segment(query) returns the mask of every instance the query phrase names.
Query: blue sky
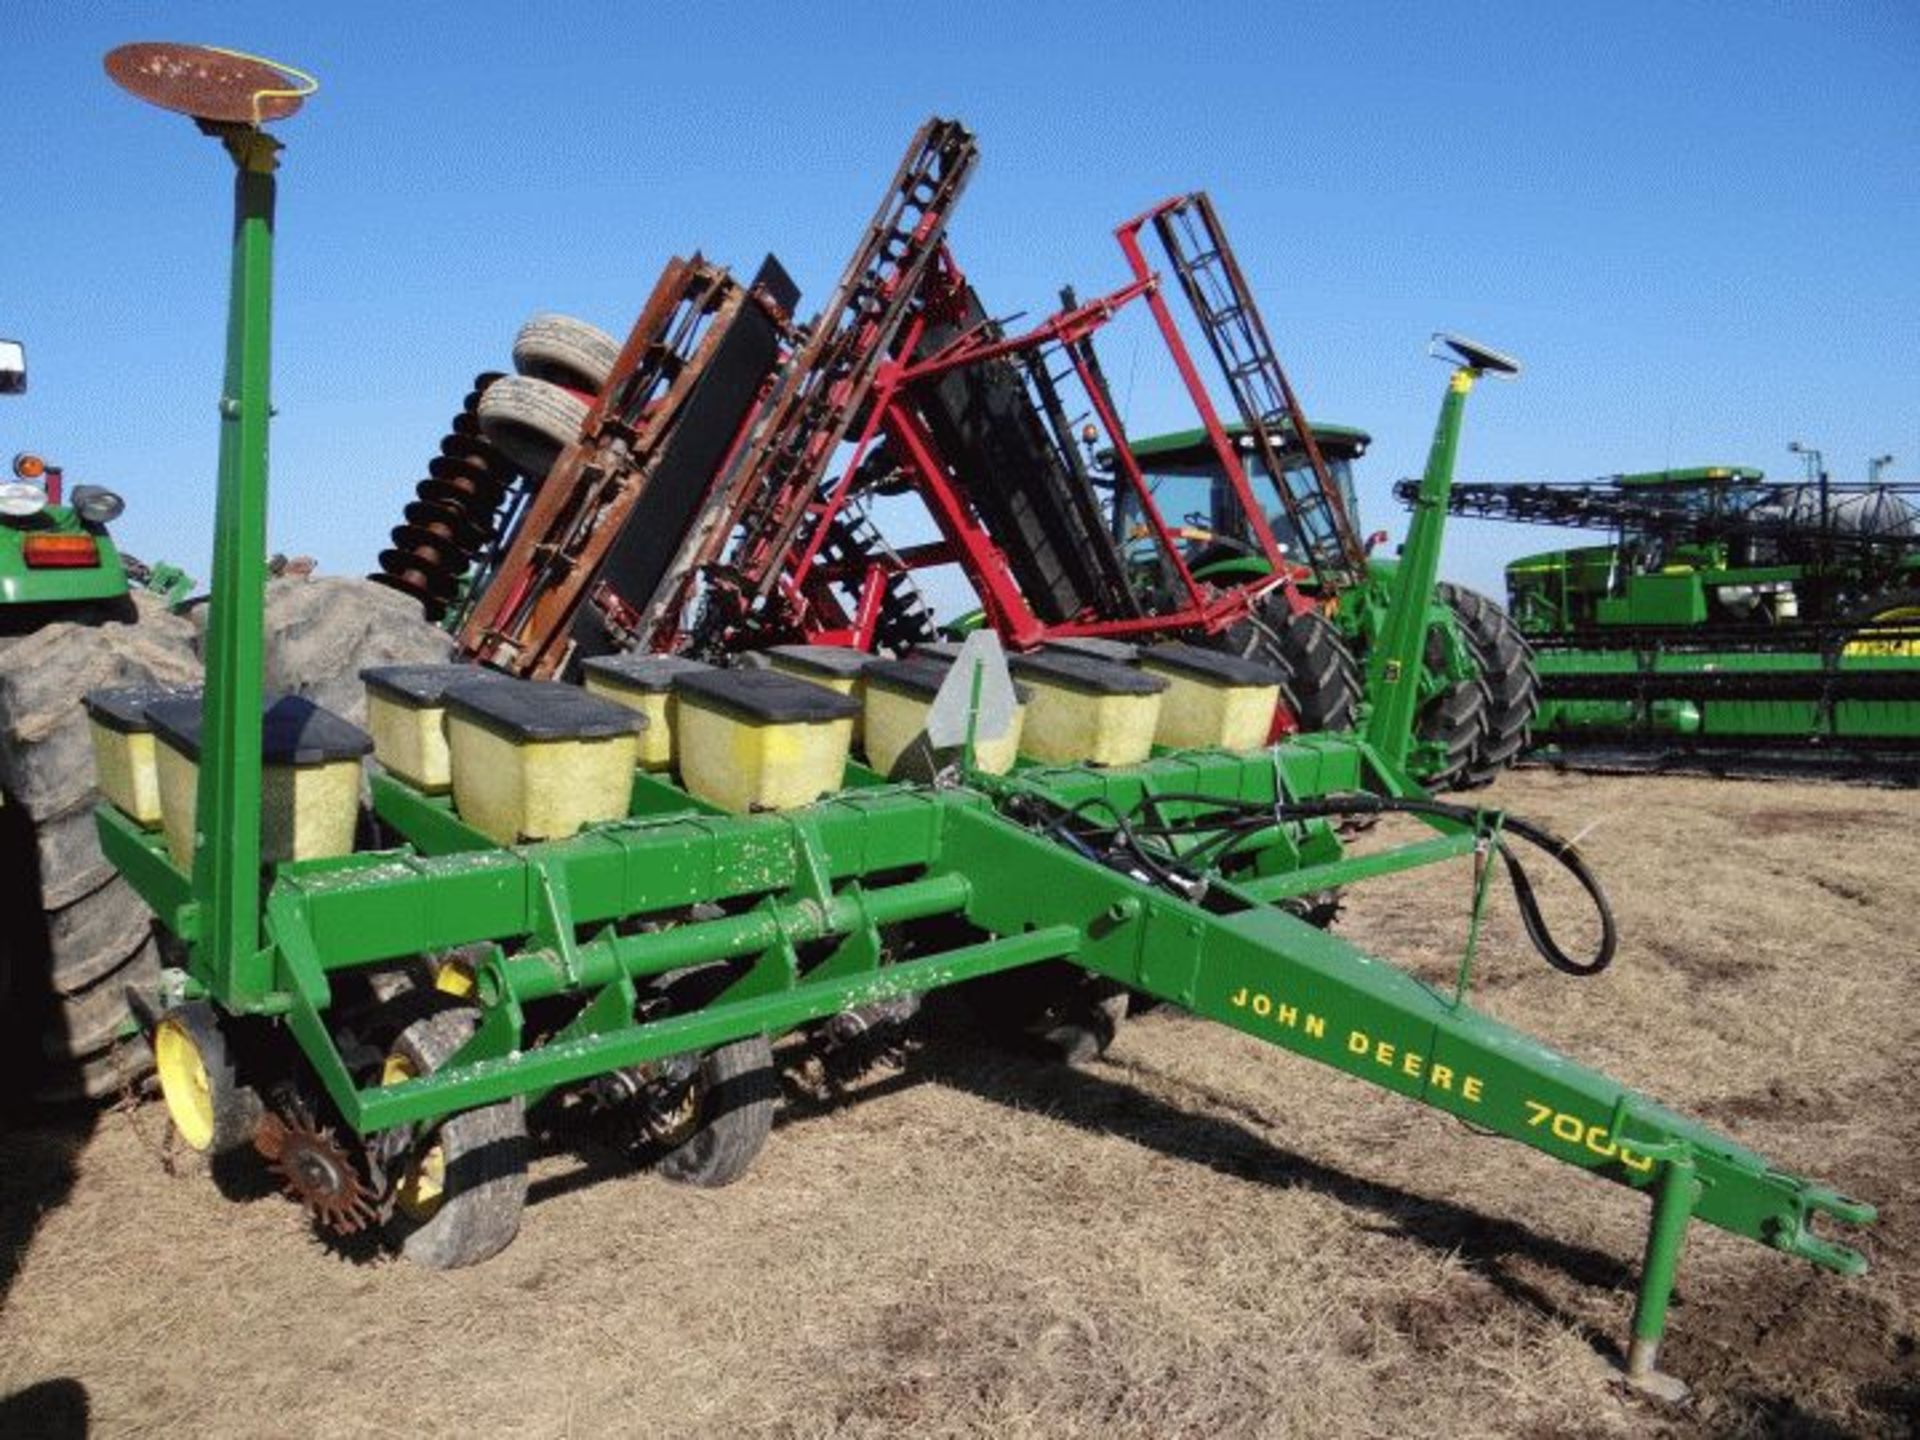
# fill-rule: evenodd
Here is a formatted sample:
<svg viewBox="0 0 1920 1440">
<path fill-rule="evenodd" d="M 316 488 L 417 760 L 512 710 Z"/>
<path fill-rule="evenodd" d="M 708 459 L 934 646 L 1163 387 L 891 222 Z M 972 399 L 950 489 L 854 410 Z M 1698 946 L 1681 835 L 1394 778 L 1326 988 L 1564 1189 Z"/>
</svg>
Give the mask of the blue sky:
<svg viewBox="0 0 1920 1440">
<path fill-rule="evenodd" d="M 262 52 L 314 70 L 324 89 L 289 125 L 280 214 L 272 543 L 342 572 L 367 570 L 475 371 L 500 365 L 524 316 L 558 308 L 624 334 L 665 258 L 697 248 L 745 272 L 773 248 L 803 286 L 803 313 L 829 289 L 914 126 L 929 113 L 957 114 L 978 134 L 983 158 L 950 236 L 991 310 L 1041 315 L 1063 281 L 1091 294 L 1125 278 L 1110 228 L 1165 194 L 1206 187 L 1221 209 L 1308 412 L 1373 431 L 1360 489 L 1368 527 L 1404 528 L 1388 487 L 1421 467 L 1444 372 L 1422 354 L 1430 331 L 1456 329 L 1520 356 L 1523 379 L 1477 393 L 1462 458 L 1463 478 L 1563 478 L 1720 460 L 1797 474 L 1790 439 L 1822 446 L 1836 479 L 1860 478 L 1868 455 L 1894 452 L 1893 476 L 1920 475 L 1920 11 L 1910 3 L 1538 5 L 644 5 L 72 4 L 12 0 L 0 21 L 8 238 L 0 250 L 0 331 L 29 343 L 32 393 L 0 404 L 0 447 L 35 449 L 128 496 L 123 544 L 206 570 L 223 319 L 229 170 L 211 142 L 110 86 L 99 57 L 128 39 L 185 39 Z M 1104 334 L 1102 352 L 1136 436 L 1189 423 L 1171 376 L 1137 326 Z M 1555 532 L 1459 523 L 1444 570 L 1495 593 L 1506 558 L 1557 542 Z"/>
</svg>

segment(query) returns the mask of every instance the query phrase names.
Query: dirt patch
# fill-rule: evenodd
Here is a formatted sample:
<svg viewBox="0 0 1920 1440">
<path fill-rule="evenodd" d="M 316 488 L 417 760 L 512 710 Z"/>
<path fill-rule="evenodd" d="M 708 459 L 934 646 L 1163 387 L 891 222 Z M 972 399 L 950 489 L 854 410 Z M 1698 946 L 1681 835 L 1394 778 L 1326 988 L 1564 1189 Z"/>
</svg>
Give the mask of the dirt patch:
<svg viewBox="0 0 1920 1440">
<path fill-rule="evenodd" d="M 1874 828 L 1884 825 L 1887 815 L 1885 809 L 1837 805 L 1804 808 L 1758 807 L 1745 812 L 1740 818 L 1741 827 L 1758 836 L 1815 835 Z"/>
<path fill-rule="evenodd" d="M 665 1185 L 588 1146 L 543 1149 L 521 1238 L 487 1266 L 447 1275 L 317 1246 L 294 1208 L 262 1188 L 162 1164 L 156 1108 L 102 1115 L 95 1127 L 0 1135 L 0 1235 L 12 1284 L 0 1314 L 0 1434 L 361 1436 L 387 1433 L 1074 1437 L 1910 1435 L 1920 1387 L 1920 1108 L 1909 1105 L 1920 961 L 1906 918 L 1920 909 L 1920 877 L 1905 863 L 1920 796 L 1693 779 L 1531 775 L 1504 779 L 1488 797 L 1580 841 L 1614 896 L 1623 948 L 1610 972 L 1574 983 L 1529 957 L 1505 893 L 1491 907 L 1475 995 L 1488 1012 L 1712 1125 L 1785 1167 L 1880 1204 L 1884 1219 L 1860 1240 L 1874 1269 L 1848 1281 L 1704 1226 L 1690 1236 L 1664 1362 L 1695 1387 L 1686 1406 L 1661 1407 L 1624 1391 L 1609 1368 L 1627 1331 L 1647 1213 L 1644 1199 L 1240 1035 L 1165 1009 L 1127 1023 L 1107 1061 L 1082 1071 L 1050 1068 L 951 1033 L 839 1094 L 795 1083 L 765 1157 L 741 1184 L 713 1194 Z M 1387 878 L 1353 891 L 1338 933 L 1445 985 L 1460 955 L 1469 885 L 1463 865 Z M 1540 869 L 1543 898 L 1574 939 L 1581 906 Z M 1877 897 L 1868 908 L 1820 881 Z"/>
</svg>

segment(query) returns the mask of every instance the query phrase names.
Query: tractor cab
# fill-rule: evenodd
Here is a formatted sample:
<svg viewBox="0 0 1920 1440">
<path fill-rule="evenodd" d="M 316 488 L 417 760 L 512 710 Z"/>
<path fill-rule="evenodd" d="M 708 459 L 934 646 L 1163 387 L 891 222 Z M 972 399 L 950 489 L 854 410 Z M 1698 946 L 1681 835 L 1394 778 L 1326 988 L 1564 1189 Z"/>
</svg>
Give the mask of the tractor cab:
<svg viewBox="0 0 1920 1440">
<path fill-rule="evenodd" d="M 1195 429 L 1137 440 L 1131 449 L 1155 501 L 1188 566 L 1201 578 L 1265 573 L 1266 567 L 1239 501 L 1204 430 Z M 1226 426 L 1254 492 L 1267 500 L 1266 520 L 1283 553 L 1304 563 L 1305 549 L 1255 444 L 1242 425 Z M 1315 424 L 1312 431 L 1349 516 L 1359 515 L 1351 463 L 1364 454 L 1372 440 L 1366 432 L 1348 427 Z M 1131 556 L 1151 552 L 1152 527 L 1137 496 L 1123 485 L 1111 510 L 1112 533 Z M 1285 484 L 1303 484 L 1309 465 L 1304 451 L 1293 438 L 1291 426 L 1283 423 Z"/>
</svg>

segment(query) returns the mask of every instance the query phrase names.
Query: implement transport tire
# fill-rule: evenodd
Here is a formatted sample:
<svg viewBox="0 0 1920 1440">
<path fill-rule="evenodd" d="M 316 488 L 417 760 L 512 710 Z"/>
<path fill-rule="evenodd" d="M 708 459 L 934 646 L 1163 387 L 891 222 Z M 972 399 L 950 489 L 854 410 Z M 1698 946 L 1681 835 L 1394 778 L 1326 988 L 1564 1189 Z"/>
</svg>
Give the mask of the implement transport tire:
<svg viewBox="0 0 1920 1440">
<path fill-rule="evenodd" d="M 591 409 L 579 394 L 543 379 L 514 374 L 497 381 L 484 392 L 478 406 L 479 423 L 487 440 L 535 485 L 545 479 L 564 449 L 578 441 Z"/>
<path fill-rule="evenodd" d="M 1452 609 L 1467 640 L 1476 655 L 1486 696 L 1484 731 L 1458 781 L 1458 788 L 1472 788 L 1487 784 L 1526 749 L 1539 705 L 1539 681 L 1532 648 L 1504 608 L 1487 596 L 1464 586 L 1443 582 L 1436 587 L 1438 595 Z"/>
<path fill-rule="evenodd" d="M 503 1250 L 516 1237 L 527 1196 L 528 1138 L 523 1098 L 517 1097 L 448 1116 L 417 1138 L 396 1188 L 394 1211 L 386 1226 L 386 1237 L 408 1260 L 432 1269 L 447 1270 L 480 1263 Z M 393 1043 L 382 1072 L 382 1083 L 395 1083 L 431 1074 L 445 1064 L 474 1032 L 479 1012 L 464 1006 L 450 1006 L 409 1024 Z"/>
<path fill-rule="evenodd" d="M 517 373 L 574 390 L 597 394 L 606 384 L 620 353 L 620 344 L 608 333 L 586 322 L 561 314 L 544 313 L 534 315 L 520 328 L 511 351 Z"/>
<path fill-rule="evenodd" d="M 653 1167 L 661 1177 L 674 1182 L 712 1189 L 733 1183 L 744 1175 L 764 1146 L 770 1134 L 779 1086 L 770 1040 L 764 1035 L 754 1035 L 720 1046 L 703 1057 L 690 1095 L 695 1108 L 688 1134 L 663 1153 Z"/>
</svg>

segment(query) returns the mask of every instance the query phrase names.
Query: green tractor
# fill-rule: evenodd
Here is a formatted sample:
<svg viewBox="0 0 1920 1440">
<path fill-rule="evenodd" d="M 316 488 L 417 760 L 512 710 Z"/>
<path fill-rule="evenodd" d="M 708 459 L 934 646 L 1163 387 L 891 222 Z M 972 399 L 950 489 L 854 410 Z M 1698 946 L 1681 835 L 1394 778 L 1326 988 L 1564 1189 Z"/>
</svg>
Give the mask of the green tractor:
<svg viewBox="0 0 1920 1440">
<path fill-rule="evenodd" d="M 98 485 L 75 485 L 68 494 L 61 469 L 34 453 L 20 452 L 12 459 L 11 478 L 0 482 L 0 626 L 10 635 L 63 616 L 79 605 L 127 609 L 129 576 L 106 526 L 122 514 L 125 502 L 116 492 Z M 0 394 L 19 395 L 28 388 L 25 349 L 19 341 L 0 339 Z"/>
<path fill-rule="evenodd" d="M 1557 744 L 1673 752 L 1767 750 L 1849 756 L 1920 749 L 1920 486 L 1904 483 L 1833 484 L 1818 463 L 1804 482 L 1769 481 L 1758 468 L 1711 466 L 1612 476 L 1583 484 L 1483 483 L 1457 486 L 1448 503 L 1455 513 L 1506 521 L 1611 531 L 1610 543 L 1524 555 L 1507 566 L 1509 601 L 1517 622 L 1538 649 L 1544 693 L 1538 732 Z"/>
<path fill-rule="evenodd" d="M 1504 609 L 1483 594 L 1442 581 L 1429 608 L 1426 661 L 1418 693 L 1415 743 L 1408 768 L 1432 789 L 1484 785 L 1525 748 L 1538 699 L 1531 648 Z M 1280 661 L 1292 676 L 1288 694 L 1302 730 L 1351 729 L 1364 720 L 1366 659 L 1379 645 L 1400 561 L 1374 553 L 1386 535 L 1377 531 L 1365 540 L 1366 566 L 1357 583 L 1330 584 L 1325 569 L 1303 563 L 1295 577 L 1297 588 L 1319 601 L 1319 610 L 1290 616 L 1276 603 L 1226 638 L 1233 649 Z M 1238 586 L 1272 572 L 1205 432 L 1190 430 L 1135 441 L 1130 447 L 1163 515 L 1176 524 L 1185 562 L 1195 579 Z M 1313 484 L 1309 460 L 1289 421 L 1276 427 L 1284 474 L 1272 478 L 1243 425 L 1226 427 L 1256 493 L 1273 495 L 1265 520 L 1288 559 L 1310 555 L 1281 499 L 1281 486 L 1298 495 Z M 1315 423 L 1311 431 L 1351 524 L 1359 514 L 1352 467 L 1372 443 L 1365 430 Z M 1116 542 L 1134 547 L 1149 531 L 1136 497 L 1123 486 L 1109 513 Z M 1137 584 L 1150 592 L 1171 582 L 1164 560 L 1140 548 Z"/>
<path fill-rule="evenodd" d="M 9 920 L 0 935 L 0 1020 L 5 1021 L 11 1095 L 45 1099 L 98 1098 L 139 1076 L 148 1065 L 144 1043 L 121 1044 L 126 986 L 156 979 L 161 959 L 147 908 L 101 854 L 90 815 L 97 799 L 88 729 L 79 696 L 100 685 L 188 685 L 201 678 L 191 623 L 169 612 L 167 598 L 130 585 L 130 570 L 154 574 L 122 557 L 106 527 L 125 509 L 120 495 L 97 484 L 66 486 L 61 471 L 32 453 L 20 453 L 0 487 L 0 886 Z M 0 395 L 19 395 L 28 387 L 24 346 L 0 340 Z"/>
</svg>

